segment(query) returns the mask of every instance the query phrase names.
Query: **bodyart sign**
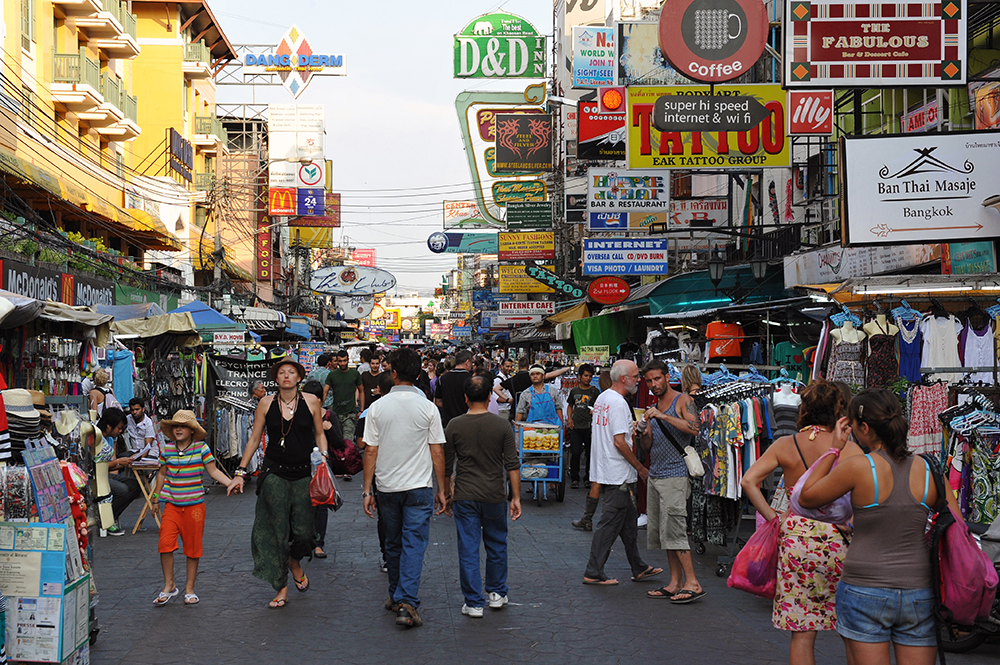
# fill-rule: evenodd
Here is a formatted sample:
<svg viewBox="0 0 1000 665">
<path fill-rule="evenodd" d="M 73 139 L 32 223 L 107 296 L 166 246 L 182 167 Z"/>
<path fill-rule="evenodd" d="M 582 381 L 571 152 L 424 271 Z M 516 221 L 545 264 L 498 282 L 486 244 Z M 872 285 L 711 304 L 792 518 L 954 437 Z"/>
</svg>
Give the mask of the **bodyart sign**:
<svg viewBox="0 0 1000 665">
<path fill-rule="evenodd" d="M 511 114 L 505 113 L 495 115 L 495 147 L 493 168 L 498 174 L 547 171 L 552 169 L 553 151 L 552 147 L 553 131 L 553 116 L 546 114 Z"/>
<path fill-rule="evenodd" d="M 652 124 L 656 100 L 663 95 L 707 95 L 710 91 L 707 86 L 632 87 L 628 89 L 628 150 L 627 162 L 630 169 L 710 167 L 728 169 L 742 169 L 750 167 L 787 167 L 790 163 L 790 143 L 786 138 L 786 92 L 777 84 L 750 84 L 715 87 L 715 95 L 754 97 L 771 113 L 749 132 L 661 132 Z"/>
<path fill-rule="evenodd" d="M 984 207 L 983 202 L 1000 192 L 1000 170 L 996 166 L 1000 143 L 996 135 L 971 132 L 842 139 L 841 206 L 845 245 L 867 245 L 988 240 L 1000 235 L 1000 212 L 993 207 Z"/>
<path fill-rule="evenodd" d="M 454 49 L 454 78 L 544 78 L 546 74 L 546 41 L 544 35 L 540 35 L 531 23 L 518 16 L 499 11 L 473 19 L 455 38 Z"/>
</svg>

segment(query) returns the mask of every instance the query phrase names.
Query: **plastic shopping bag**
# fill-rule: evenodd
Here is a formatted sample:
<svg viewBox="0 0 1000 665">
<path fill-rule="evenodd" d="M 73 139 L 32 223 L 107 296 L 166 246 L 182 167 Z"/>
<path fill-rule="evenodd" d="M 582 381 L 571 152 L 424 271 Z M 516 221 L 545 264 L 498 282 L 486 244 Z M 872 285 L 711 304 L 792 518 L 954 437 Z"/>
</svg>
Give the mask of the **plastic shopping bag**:
<svg viewBox="0 0 1000 665">
<path fill-rule="evenodd" d="M 773 599 L 775 595 L 777 571 L 780 524 L 781 517 L 777 516 L 766 523 L 753 534 L 735 558 L 727 583 L 729 587 L 744 591 L 763 598 Z"/>
<path fill-rule="evenodd" d="M 801 492 L 811 474 L 824 458 L 836 453 L 829 451 L 820 456 L 800 478 L 796 484 L 791 497 L 791 507 L 794 514 L 822 522 L 834 524 L 845 524 L 853 520 L 853 507 L 851 503 L 851 494 L 847 493 L 830 503 L 816 508 L 803 508 L 799 503 Z"/>
<path fill-rule="evenodd" d="M 313 506 L 327 505 L 333 506 L 335 511 L 342 505 L 342 501 L 335 487 L 331 473 L 328 464 L 324 463 L 318 465 L 315 470 L 309 485 L 309 492 L 311 501 Z"/>
</svg>

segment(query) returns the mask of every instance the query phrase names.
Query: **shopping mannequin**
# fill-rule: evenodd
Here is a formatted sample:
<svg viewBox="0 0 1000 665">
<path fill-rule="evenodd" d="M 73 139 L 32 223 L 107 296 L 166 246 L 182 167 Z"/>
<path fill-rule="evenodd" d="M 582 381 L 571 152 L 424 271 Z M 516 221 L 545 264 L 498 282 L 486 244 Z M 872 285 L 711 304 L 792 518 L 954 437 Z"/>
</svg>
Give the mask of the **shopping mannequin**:
<svg viewBox="0 0 1000 665">
<path fill-rule="evenodd" d="M 798 394 L 794 392 L 790 383 L 782 383 L 777 391 L 773 394 L 773 402 L 775 406 L 789 406 L 798 407 L 801 403 L 801 398 Z"/>
<path fill-rule="evenodd" d="M 863 328 L 864 332 L 870 337 L 875 335 L 884 334 L 892 336 L 896 336 L 899 330 L 898 327 L 887 321 L 887 316 L 883 313 L 876 314 L 875 319 L 865 324 Z"/>
<path fill-rule="evenodd" d="M 865 332 L 856 328 L 851 320 L 845 320 L 841 327 L 833 330 L 831 334 L 837 343 L 845 342 L 854 344 L 863 341 L 867 336 Z"/>
</svg>

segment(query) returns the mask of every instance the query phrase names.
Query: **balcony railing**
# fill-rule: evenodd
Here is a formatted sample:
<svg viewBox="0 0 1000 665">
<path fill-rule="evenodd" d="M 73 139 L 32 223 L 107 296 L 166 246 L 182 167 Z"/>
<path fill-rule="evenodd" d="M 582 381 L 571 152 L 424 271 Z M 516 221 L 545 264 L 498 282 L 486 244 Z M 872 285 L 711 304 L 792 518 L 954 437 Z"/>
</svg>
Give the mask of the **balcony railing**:
<svg viewBox="0 0 1000 665">
<path fill-rule="evenodd" d="M 105 102 L 113 105 L 123 112 L 125 105 L 122 98 L 122 89 L 119 80 L 116 76 L 106 73 L 102 74 L 102 82 L 101 89 Z"/>
<path fill-rule="evenodd" d="M 220 139 L 225 144 L 228 139 L 226 131 L 221 121 L 215 116 L 196 116 L 195 123 L 195 133 L 205 135 L 213 135 Z"/>
<path fill-rule="evenodd" d="M 81 48 L 80 54 L 54 54 L 53 60 L 54 66 L 53 81 L 63 83 L 76 83 L 90 85 L 95 91 L 101 89 L 100 78 L 100 66 L 98 62 L 87 57 L 85 48 Z"/>
<path fill-rule="evenodd" d="M 138 123 L 137 102 L 137 98 L 131 95 L 123 94 L 125 105 L 123 110 L 127 119 L 132 121 L 137 124 Z"/>
<path fill-rule="evenodd" d="M 211 63 L 210 51 L 204 41 L 189 43 L 185 45 L 185 49 L 184 60 L 190 62 L 198 62 Z"/>
<path fill-rule="evenodd" d="M 199 191 L 208 191 L 213 189 L 215 182 L 215 173 L 194 173 L 194 179 L 195 189 Z"/>
<path fill-rule="evenodd" d="M 102 0 L 103 11 L 107 12 L 113 16 L 122 26 L 127 34 L 137 40 L 137 20 L 135 16 L 129 12 L 127 2 L 122 2 L 119 0 Z"/>
</svg>

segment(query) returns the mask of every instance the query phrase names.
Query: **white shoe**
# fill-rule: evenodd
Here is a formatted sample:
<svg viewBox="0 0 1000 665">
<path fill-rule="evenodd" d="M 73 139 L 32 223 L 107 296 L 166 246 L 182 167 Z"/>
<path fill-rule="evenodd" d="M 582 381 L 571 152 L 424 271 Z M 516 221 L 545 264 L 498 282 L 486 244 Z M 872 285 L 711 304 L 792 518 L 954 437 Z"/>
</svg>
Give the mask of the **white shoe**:
<svg viewBox="0 0 1000 665">
<path fill-rule="evenodd" d="M 639 515 L 637 522 L 637 528 L 646 528 L 648 523 L 648 518 L 646 514 L 641 514 L 643 515 Z"/>
<path fill-rule="evenodd" d="M 484 615 L 484 611 L 482 607 L 470 607 L 464 604 L 463 605 L 462 610 L 462 614 L 470 617 L 471 618 L 482 618 Z"/>
<path fill-rule="evenodd" d="M 489 605 L 492 609 L 500 609 L 508 603 L 508 598 L 506 595 L 502 596 L 495 592 L 491 592 L 488 597 Z"/>
</svg>

